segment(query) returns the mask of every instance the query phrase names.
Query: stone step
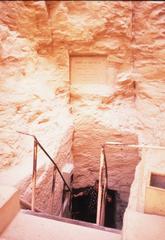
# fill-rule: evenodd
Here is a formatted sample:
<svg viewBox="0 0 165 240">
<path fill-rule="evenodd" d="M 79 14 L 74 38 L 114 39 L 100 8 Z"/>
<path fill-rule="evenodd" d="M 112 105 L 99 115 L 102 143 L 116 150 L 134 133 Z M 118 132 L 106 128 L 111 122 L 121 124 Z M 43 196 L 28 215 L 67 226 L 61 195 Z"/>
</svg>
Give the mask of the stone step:
<svg viewBox="0 0 165 240">
<path fill-rule="evenodd" d="M 6 228 L 16 215 L 20 209 L 19 200 L 19 196 L 18 192 L 15 188 L 8 186 L 0 186 L 0 235 L 4 230 Z"/>
<path fill-rule="evenodd" d="M 4 232 L 1 237 L 7 240 L 46 240 L 44 239 L 50 240 L 54 239 L 61 240 L 88 240 L 121 240 L 121 234 L 113 232 L 107 231 L 102 230 L 75 224 L 69 223 L 62 221 L 47 218 L 30 214 L 25 213 L 24 211 L 20 211 L 12 222 Z"/>
<path fill-rule="evenodd" d="M 83 221 L 73 219 L 57 216 L 39 212 L 33 212 L 29 210 L 22 210 L 23 213 L 31 215 L 45 218 L 54 220 L 63 222 L 73 224 L 87 227 L 96 229 L 104 231 L 111 232 L 118 234 L 121 234 L 121 231 L 113 228 L 103 227 L 105 226 L 99 226 L 95 224 Z"/>
</svg>

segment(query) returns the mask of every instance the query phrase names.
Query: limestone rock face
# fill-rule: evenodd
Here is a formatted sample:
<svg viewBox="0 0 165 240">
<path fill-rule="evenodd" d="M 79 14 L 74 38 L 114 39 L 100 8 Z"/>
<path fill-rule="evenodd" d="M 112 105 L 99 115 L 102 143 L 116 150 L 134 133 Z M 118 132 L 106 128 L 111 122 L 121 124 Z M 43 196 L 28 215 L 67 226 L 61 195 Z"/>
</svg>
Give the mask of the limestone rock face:
<svg viewBox="0 0 165 240">
<path fill-rule="evenodd" d="M 18 33 L 20 33 L 21 37 L 27 38 L 28 39 L 37 47 L 41 46 L 45 49 L 46 46 L 50 44 L 51 40 L 51 31 L 49 27 L 48 26 L 48 14 L 46 5 L 45 1 L 7 1 L 5 2 L 1 1 L 0 5 L 0 9 L 1 13 L 0 20 L 1 25 L 9 26 L 8 27 L 9 29 Z"/>
<path fill-rule="evenodd" d="M 1 138 L 0 183 L 17 186 L 21 191 L 23 197 L 30 201 L 31 191 L 32 158 L 33 156 L 33 138 L 18 133 L 15 131 L 21 131 L 36 135 L 38 139 L 53 159 L 57 160 L 60 167 L 67 162 L 72 162 L 71 150 L 73 127 L 72 119 L 69 108 L 67 105 L 68 99 L 68 88 L 66 76 L 68 72 L 60 66 L 56 64 L 56 60 L 52 56 L 48 54 L 50 42 L 52 41 L 49 27 L 48 26 L 48 14 L 45 2 L 41 1 L 36 2 L 34 1 L 29 2 L 19 1 L 8 1 L 0 3 L 0 9 L 1 13 L 0 22 L 0 39 L 1 43 L 0 52 L 0 108 L 1 118 L 0 122 L 1 130 Z M 38 207 L 47 210 L 46 196 L 50 193 L 49 182 L 46 178 L 46 174 L 52 167 L 48 159 L 39 150 L 38 161 L 38 176 L 40 180 L 44 185 L 45 189 L 42 193 L 42 200 Z M 63 144 L 66 154 L 60 152 Z M 61 191 L 57 196 L 61 197 Z M 24 193 L 27 187 L 27 194 Z M 58 157 L 57 154 L 64 157 Z M 60 179 L 59 185 L 62 183 Z"/>
<path fill-rule="evenodd" d="M 54 64 L 52 59 L 43 57 L 37 53 L 37 48 L 41 43 L 43 38 L 46 44 L 48 43 L 47 39 L 49 35 L 47 26 L 42 22 L 46 22 L 47 10 L 46 12 L 45 2 L 25 2 L 18 1 L 14 2 L 0 2 L 0 8 L 2 13 L 1 18 L 1 23 L 0 27 L 1 31 L 1 43 L 0 56 L 1 62 L 0 66 L 1 78 L 0 86 L 1 90 L 1 124 L 2 132 L 1 136 L 2 146 L 1 144 L 3 157 L 1 161 L 0 166 L 6 166 L 13 165 L 23 160 L 21 159 L 23 158 L 27 159 L 26 152 L 29 153 L 27 142 L 24 137 L 22 138 L 16 131 L 23 131 L 36 134 L 41 138 L 41 141 L 46 142 L 45 146 L 51 146 L 50 142 L 56 137 L 52 135 L 53 130 L 56 131 L 58 125 L 61 124 L 61 130 L 66 128 L 66 125 L 70 126 L 71 122 L 69 115 L 68 109 L 65 103 L 67 99 L 67 95 L 61 91 L 57 96 L 64 95 L 64 101 L 59 101 L 55 93 L 58 92 L 58 87 L 63 84 L 64 74 L 59 67 Z M 69 117 L 64 117 L 64 119 L 68 119 L 68 123 L 62 119 L 65 114 Z M 62 133 L 57 130 L 56 135 L 58 140 L 58 135 Z M 48 140 L 42 140 L 46 133 Z M 24 151 L 24 143 L 28 149 Z M 63 108 L 63 112 L 59 111 Z"/>
<path fill-rule="evenodd" d="M 163 1 L 158 2 L 145 2 L 133 3 L 134 11 L 133 25 L 134 33 L 133 49 L 134 63 L 134 74 L 133 78 L 136 79 L 137 87 L 137 94 L 136 105 L 138 113 L 138 117 L 143 124 L 142 129 L 143 133 L 143 141 L 147 143 L 154 143 L 159 145 L 164 145 L 164 132 L 165 126 L 164 119 L 164 106 L 165 87 L 164 76 L 165 72 L 164 68 L 165 60 L 164 56 L 165 52 L 165 44 L 164 40 L 165 36 L 164 34 L 165 18 L 164 14 L 165 6 Z"/>
<path fill-rule="evenodd" d="M 71 123 L 69 117 L 65 117 L 65 103 L 68 99 L 69 87 L 69 54 L 77 53 L 76 54 L 93 52 L 96 54 L 107 54 L 108 70 L 112 87 L 106 95 L 101 101 L 112 101 L 110 99 L 120 95 L 121 84 L 118 85 L 118 80 L 123 79 L 127 82 L 129 78 L 127 73 L 124 78 L 120 76 L 124 68 L 128 73 L 130 70 L 130 62 L 131 52 L 129 48 L 131 40 L 131 3 L 113 2 L 109 3 L 103 2 L 90 2 L 85 1 L 77 2 L 57 2 L 33 1 L 29 2 L 21 1 L 6 1 L 0 3 L 0 9 L 2 13 L 0 18 L 1 38 L 0 58 L 1 62 L 0 68 L 1 74 L 1 127 L 3 128 L 2 141 L 3 146 L 2 151 L 3 157 L 1 161 L 1 166 L 7 166 L 14 165 L 22 161 L 22 159 L 27 159 L 27 155 L 31 152 L 31 144 L 28 148 L 29 141 L 14 132 L 20 130 L 36 134 L 41 140 L 46 132 L 49 140 L 44 140 L 46 146 L 54 148 L 49 144 L 54 138 L 52 135 L 52 129 L 57 130 L 57 125 L 63 126 Z M 60 120 L 60 124 L 55 116 L 59 116 L 59 111 L 65 119 L 68 119 L 68 123 Z M 128 97 L 133 96 L 133 87 L 128 84 Z M 63 98 L 64 104 L 60 102 L 59 97 Z M 117 14 L 117 9 L 120 9 L 120 15 Z M 108 35 L 112 32 L 110 40 Z M 120 33 L 115 30 L 120 28 Z M 116 87 L 119 94 L 116 94 Z M 63 109 L 62 114 L 59 109 Z"/>
<path fill-rule="evenodd" d="M 50 12 L 51 19 L 53 38 L 58 41 L 63 38 L 64 43 L 70 42 L 74 44 L 79 42 L 86 43 L 88 47 L 94 43 L 100 47 L 101 47 L 101 42 L 98 44 L 96 38 L 101 38 L 105 40 L 102 42 L 104 48 L 106 47 L 104 42 L 107 40 L 107 47 L 114 49 L 120 44 L 117 40 L 119 36 L 123 37 L 123 40 L 131 37 L 131 32 L 127 30 L 130 26 L 131 10 L 131 3 L 115 2 L 106 3 L 105 1 L 96 1 L 90 2 L 86 1 L 76 2 L 69 2 L 61 1 L 59 4 L 53 3 L 50 5 L 51 13 Z M 109 34 L 112 33 L 112 43 L 108 44 L 109 40 Z M 117 11 L 120 12 L 118 15 Z M 120 30 L 120 33 L 117 31 Z"/>
<path fill-rule="evenodd" d="M 76 176 L 74 183 L 81 187 L 84 185 L 93 184 L 98 177 L 98 173 L 101 147 L 105 142 L 110 141 L 120 142 L 127 143 L 137 143 L 138 141 L 135 134 L 127 131 L 129 127 L 133 129 L 136 123 L 135 118 L 134 113 L 132 109 L 133 107 L 131 103 L 127 102 L 127 104 L 119 105 L 115 105 L 114 109 L 106 108 L 101 109 L 96 105 L 78 106 L 74 105 L 75 130 L 74 136 L 73 153 L 75 162 Z M 109 149 L 107 147 L 106 151 L 107 157 L 107 163 L 111 165 L 111 161 L 116 161 L 110 157 Z M 132 156 L 132 164 L 134 159 L 138 158 L 136 156 Z M 123 157 L 123 159 L 125 154 L 123 150 L 123 156 L 121 155 L 121 162 Z M 120 125 L 120 131 L 116 129 Z M 77 110 L 81 107 L 81 111 Z M 83 177 L 85 173 L 86 178 Z M 113 119 L 110 122 L 109 119 Z M 119 159 L 117 164 L 117 165 L 120 161 Z M 111 187 L 113 185 L 111 182 Z"/>
<path fill-rule="evenodd" d="M 164 32 L 165 20 L 164 9 L 165 11 L 165 5 L 163 1 L 158 2 L 145 2 L 133 3 L 134 9 L 134 19 L 133 23 L 134 35 L 133 53 L 134 59 L 134 67 L 133 78 L 136 79 L 136 92 L 137 96 L 136 101 L 137 117 L 142 123 L 139 127 L 139 138 L 141 142 L 165 146 L 164 131 L 165 127 L 164 118 L 164 99 L 165 95 L 164 66 L 165 62 L 164 55 L 164 50 L 165 44 L 164 40 L 165 36 Z M 144 194 L 146 185 L 145 184 L 148 180 L 151 169 L 152 163 L 150 156 L 147 160 L 145 156 L 145 160 L 138 166 L 134 184 L 133 184 L 131 193 L 130 204 L 131 208 L 143 211 L 144 207 Z M 153 153 L 155 150 L 155 169 L 152 167 L 152 171 L 160 172 L 160 166 L 165 166 L 165 160 L 159 157 L 160 153 L 158 149 L 153 150 L 148 150 L 148 155 Z M 137 200 L 138 189 L 144 184 L 139 201 L 135 205 L 135 197 Z"/>
<path fill-rule="evenodd" d="M 134 35 L 133 48 L 134 64 L 133 79 L 136 79 L 136 102 L 137 116 L 141 123 L 138 128 L 139 132 L 139 140 L 144 143 L 165 146 L 164 131 L 165 127 L 164 118 L 165 118 L 164 111 L 165 84 L 164 77 L 165 72 L 164 71 L 165 60 L 164 56 L 165 42 L 164 25 L 165 27 L 165 17 L 164 13 L 165 9 L 165 5 L 163 1 L 157 2 L 133 2 L 134 15 L 133 22 Z M 165 161 L 163 156 L 165 150 L 157 149 L 143 149 L 141 155 L 142 160 L 136 170 L 135 178 L 131 188 L 130 198 L 129 199 L 128 212 L 133 210 L 133 214 L 136 212 L 145 212 L 145 206 L 147 205 L 146 196 L 147 187 L 149 186 L 151 172 L 156 172 L 159 174 L 164 174 Z M 123 240 L 132 240 L 133 238 L 137 239 L 136 228 L 137 230 L 136 222 L 141 222 L 136 218 L 135 223 L 134 221 L 130 222 L 127 218 L 127 212 L 124 218 L 124 223 Z M 152 215 L 154 220 L 150 221 L 152 226 L 155 225 L 158 229 L 158 232 L 154 230 L 152 234 L 153 239 L 164 237 L 164 231 L 158 222 L 159 212 L 156 215 Z M 140 228 L 139 235 L 139 239 L 151 239 L 148 233 Z M 148 227 L 149 225 L 146 219 L 144 223 Z M 142 221 L 144 215 L 142 213 Z M 155 220 L 155 224 L 151 222 Z M 146 217 L 151 215 L 146 215 Z M 151 195 L 150 198 L 152 200 Z"/>
</svg>

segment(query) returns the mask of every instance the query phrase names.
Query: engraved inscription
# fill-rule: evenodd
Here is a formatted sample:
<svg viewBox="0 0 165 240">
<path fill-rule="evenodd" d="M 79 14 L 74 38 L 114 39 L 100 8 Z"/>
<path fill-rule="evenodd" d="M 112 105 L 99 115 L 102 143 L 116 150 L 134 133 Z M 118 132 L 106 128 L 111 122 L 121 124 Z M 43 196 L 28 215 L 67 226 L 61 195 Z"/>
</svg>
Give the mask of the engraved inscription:
<svg viewBox="0 0 165 240">
<path fill-rule="evenodd" d="M 72 84 L 105 84 L 106 82 L 106 57 L 100 56 L 74 56 L 76 57 L 71 57 L 71 80 Z"/>
</svg>

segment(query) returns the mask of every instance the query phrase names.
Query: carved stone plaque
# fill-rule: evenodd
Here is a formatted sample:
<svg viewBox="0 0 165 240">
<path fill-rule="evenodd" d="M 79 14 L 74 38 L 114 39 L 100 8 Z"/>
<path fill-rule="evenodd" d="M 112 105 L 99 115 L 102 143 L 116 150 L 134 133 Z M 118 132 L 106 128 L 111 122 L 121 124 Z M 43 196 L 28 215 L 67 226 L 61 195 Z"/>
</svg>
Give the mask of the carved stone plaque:
<svg viewBox="0 0 165 240">
<path fill-rule="evenodd" d="M 106 57 L 102 56 L 72 56 L 71 59 L 71 70 L 70 74 L 71 78 L 71 83 L 74 84 L 106 84 Z"/>
</svg>

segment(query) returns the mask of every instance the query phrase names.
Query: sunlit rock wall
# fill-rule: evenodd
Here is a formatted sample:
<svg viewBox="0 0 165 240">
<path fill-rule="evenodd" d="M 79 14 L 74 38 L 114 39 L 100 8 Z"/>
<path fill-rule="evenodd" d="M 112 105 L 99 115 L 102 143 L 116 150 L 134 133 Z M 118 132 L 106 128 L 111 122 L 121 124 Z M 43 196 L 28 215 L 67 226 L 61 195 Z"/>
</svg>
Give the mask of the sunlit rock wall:
<svg viewBox="0 0 165 240">
<path fill-rule="evenodd" d="M 52 56 L 48 54 L 47 44 L 50 46 L 51 38 L 51 32 L 48 23 L 48 14 L 45 2 L 33 2 L 13 1 L 0 2 L 0 8 L 1 14 L 0 18 L 1 38 L 0 61 L 1 80 L 0 84 L 1 90 L 1 126 L 2 130 L 1 139 L 2 157 L 0 166 L 9 166 L 21 161 L 28 146 L 24 150 L 26 142 L 25 138 L 21 138 L 16 132 L 16 130 L 25 131 L 40 136 L 41 141 L 45 143 L 45 147 L 52 147 L 52 140 L 55 144 L 56 139 L 60 133 L 57 126 L 60 124 L 62 129 L 66 127 L 63 125 L 72 123 L 69 118 L 68 111 L 66 104 L 68 100 L 68 91 L 60 88 L 67 79 L 67 72 Z M 44 56 L 37 51 L 43 50 Z M 62 96 L 62 101 L 58 100 L 58 96 Z M 59 93 L 57 97 L 56 91 Z M 66 120 L 68 117 L 68 123 Z"/>
<path fill-rule="evenodd" d="M 164 121 L 165 117 L 164 113 L 165 103 L 165 89 L 164 70 L 165 60 L 164 56 L 165 42 L 165 35 L 164 31 L 165 23 L 165 3 L 162 1 L 142 1 L 142 2 L 133 2 L 134 15 L 133 22 L 134 36 L 133 47 L 134 65 L 133 78 L 136 79 L 136 89 L 137 95 L 136 102 L 137 116 L 142 125 L 139 128 L 139 138 L 142 143 L 165 146 L 164 136 L 165 123 Z M 152 171 L 164 175 L 165 160 L 163 157 L 165 153 L 165 150 L 155 149 L 143 149 L 141 154 L 142 160 L 136 170 L 135 180 L 132 185 L 128 208 L 125 214 L 124 220 L 123 237 L 124 240 L 144 239 L 164 239 L 164 228 L 165 226 L 163 217 L 160 217 L 158 212 L 156 215 L 144 215 L 145 210 L 144 207 L 146 203 L 146 188 L 149 183 L 149 177 Z M 154 202 L 154 198 L 150 197 L 150 200 Z M 139 226 L 135 225 L 138 221 Z M 151 228 L 151 232 L 147 230 Z M 161 205 L 160 209 L 164 207 Z"/>
<path fill-rule="evenodd" d="M 134 33 L 133 50 L 134 66 L 133 77 L 136 81 L 137 92 L 136 105 L 138 113 L 138 118 L 142 123 L 141 128 L 142 141 L 148 143 L 154 143 L 159 145 L 165 145 L 164 139 L 165 135 L 164 136 L 165 122 L 164 123 L 165 115 L 165 82 L 164 78 L 165 70 L 164 66 L 165 62 L 165 44 L 164 40 L 165 36 L 164 32 L 165 22 L 165 5 L 163 1 L 153 2 L 155 1 L 151 1 L 145 2 L 143 1 L 138 3 L 134 2 L 133 5 L 134 12 L 133 23 L 133 35 Z"/>
<path fill-rule="evenodd" d="M 164 121 L 165 116 L 164 111 L 165 103 L 164 105 L 165 95 L 164 64 L 165 64 L 164 55 L 164 50 L 165 44 L 164 39 L 165 13 L 164 15 L 165 5 L 163 1 L 155 2 L 144 2 L 134 3 L 133 4 L 134 13 L 133 22 L 134 37 L 133 46 L 134 66 L 133 77 L 136 81 L 136 91 L 137 95 L 136 100 L 137 118 L 141 121 L 141 125 L 139 125 L 139 137 L 140 141 L 152 145 L 156 145 L 165 146 L 164 135 L 165 124 Z M 159 157 L 159 154 L 164 150 L 155 149 L 143 150 L 154 155 L 155 151 L 155 166 L 152 168 L 152 162 L 150 158 L 141 156 L 146 160 L 141 162 L 137 168 L 135 181 L 132 187 L 130 202 L 129 206 L 135 210 L 144 212 L 144 202 L 145 188 L 150 170 L 159 172 L 164 171 L 163 167 L 165 164 L 165 160 Z M 139 198 L 136 197 L 139 193 Z"/>
<path fill-rule="evenodd" d="M 15 131 L 22 131 L 36 135 L 38 139 L 55 161 L 62 167 L 64 163 L 72 161 L 71 151 L 73 127 L 72 119 L 68 105 L 69 94 L 68 79 L 68 67 L 66 67 L 68 63 L 64 64 L 59 58 L 53 55 L 52 48 L 52 39 L 51 28 L 49 25 L 49 18 L 46 3 L 43 1 L 1 1 L 0 4 L 0 67 L 0 108 L 1 118 L 0 122 L 1 130 L 1 137 L 0 152 L 1 156 L 0 163 L 0 183 L 17 186 L 23 194 L 28 185 L 27 193 L 23 195 L 25 200 L 30 200 L 31 188 L 30 184 L 32 171 L 33 143 L 33 138 L 19 134 Z M 44 187 L 44 191 L 42 188 L 42 194 L 38 194 L 40 197 L 40 204 L 36 203 L 39 208 L 48 210 L 46 199 L 50 191 L 50 183 L 52 175 L 46 174 L 47 172 L 51 171 L 49 161 L 44 155 L 39 153 L 38 172 L 39 181 Z"/>
<path fill-rule="evenodd" d="M 95 83 L 90 84 L 86 81 L 88 80 L 73 82 L 71 77 L 71 96 L 72 112 L 74 116 L 75 129 L 73 147 L 73 151 L 75 167 L 74 182 L 74 187 L 81 187 L 87 185 L 93 184 L 98 177 L 99 162 L 101 145 L 107 141 L 113 139 L 117 139 L 115 135 L 118 135 L 118 140 L 125 139 L 125 143 L 137 143 L 136 132 L 135 128 L 139 125 L 136 119 L 135 103 L 136 93 L 135 84 L 132 78 L 132 51 L 130 47 L 132 43 L 132 2 L 93 1 L 93 2 L 65 3 L 65 11 L 60 14 L 60 21 L 61 27 L 64 16 L 67 14 L 66 26 L 62 32 L 56 30 L 56 33 L 65 36 L 66 41 L 70 42 L 69 50 L 71 55 L 88 56 L 91 54 L 98 56 L 105 56 L 106 60 L 106 81 L 102 83 L 97 83 L 97 74 Z M 137 159 L 137 151 L 134 156 L 132 153 L 132 160 L 129 165 L 130 169 L 134 169 L 137 163 L 134 159 Z M 117 167 L 116 162 L 118 158 L 117 156 L 113 160 L 107 157 L 108 163 L 112 160 L 115 173 Z M 116 189 L 115 184 L 109 182 L 109 187 Z M 117 174 L 116 179 L 112 181 L 116 182 L 119 181 Z M 126 157 L 124 153 L 121 156 L 120 163 L 122 160 L 122 156 Z M 120 183 L 125 187 L 124 181 Z M 75 45 L 77 40 L 80 45 Z M 133 179 L 128 174 L 127 178 Z M 130 136 L 132 133 L 132 139 Z"/>
</svg>

